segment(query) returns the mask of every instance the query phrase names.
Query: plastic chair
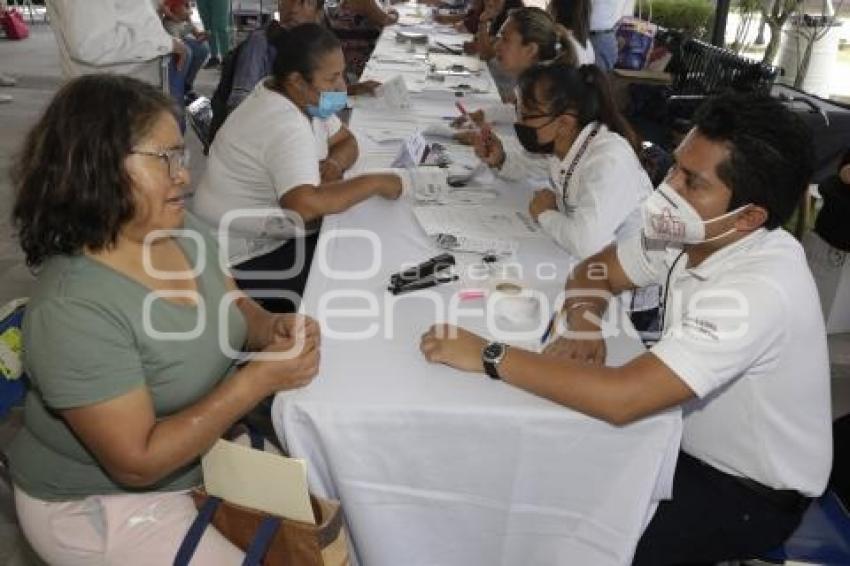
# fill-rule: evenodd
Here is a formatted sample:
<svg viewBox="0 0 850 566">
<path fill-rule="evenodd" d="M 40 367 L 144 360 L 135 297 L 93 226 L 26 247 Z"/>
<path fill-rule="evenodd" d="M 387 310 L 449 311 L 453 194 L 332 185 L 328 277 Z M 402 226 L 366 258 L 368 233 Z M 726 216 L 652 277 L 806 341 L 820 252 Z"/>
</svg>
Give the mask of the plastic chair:
<svg viewBox="0 0 850 566">
<path fill-rule="evenodd" d="M 22 353 L 22 340 L 21 329 L 26 299 L 17 299 L 0 308 L 0 419 L 4 418 L 14 405 L 20 404 L 23 399 L 26 389 L 26 377 L 23 370 Z"/>
<path fill-rule="evenodd" d="M 28 381 L 23 369 L 22 356 L 22 342 L 21 327 L 23 320 L 26 299 L 17 299 L 0 308 L 0 419 L 4 419 L 15 405 L 20 405 L 25 397 Z M 0 452 L 0 479 L 8 485 L 12 484 L 8 473 L 8 462 L 4 453 Z"/>
</svg>

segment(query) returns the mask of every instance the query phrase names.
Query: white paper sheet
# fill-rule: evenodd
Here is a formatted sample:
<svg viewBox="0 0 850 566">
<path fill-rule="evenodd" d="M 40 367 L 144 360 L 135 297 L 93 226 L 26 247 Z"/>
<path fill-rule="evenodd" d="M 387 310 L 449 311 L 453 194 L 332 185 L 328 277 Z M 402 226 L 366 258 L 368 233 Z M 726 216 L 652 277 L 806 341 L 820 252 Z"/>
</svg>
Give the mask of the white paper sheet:
<svg viewBox="0 0 850 566">
<path fill-rule="evenodd" d="M 436 68 L 440 70 L 449 69 L 456 65 L 462 66 L 467 70 L 471 72 L 477 72 L 481 70 L 481 61 L 477 58 L 466 55 L 456 55 L 433 53 L 429 53 L 428 61 Z"/>
<path fill-rule="evenodd" d="M 429 235 L 444 233 L 473 237 L 496 238 L 536 238 L 545 236 L 527 213 L 518 210 L 495 207 L 467 206 L 416 206 L 414 210 L 414 214 L 425 232 Z"/>
<path fill-rule="evenodd" d="M 376 96 L 385 102 L 385 104 L 391 108 L 398 109 L 402 109 L 409 108 L 411 103 L 409 94 L 403 76 L 396 75 L 376 89 Z"/>
</svg>

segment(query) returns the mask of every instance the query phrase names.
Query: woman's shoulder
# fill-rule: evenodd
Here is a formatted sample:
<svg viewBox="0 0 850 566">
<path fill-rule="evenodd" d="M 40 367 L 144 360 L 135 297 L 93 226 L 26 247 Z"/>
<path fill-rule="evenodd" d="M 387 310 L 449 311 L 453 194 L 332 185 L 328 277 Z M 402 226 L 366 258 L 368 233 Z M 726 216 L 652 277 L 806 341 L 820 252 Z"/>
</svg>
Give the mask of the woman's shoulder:
<svg viewBox="0 0 850 566">
<path fill-rule="evenodd" d="M 241 104 L 235 108 L 232 114 L 224 123 L 212 148 L 235 147 L 240 148 L 253 147 L 252 151 L 258 150 L 282 137 L 310 132 L 310 122 L 297 106 L 286 97 L 268 87 L 265 81 L 261 81 Z"/>
<path fill-rule="evenodd" d="M 99 313 L 108 315 L 110 319 L 115 318 L 110 314 L 120 310 L 120 305 L 128 300 L 128 289 L 122 276 L 99 264 L 94 260 L 84 255 L 59 255 L 50 257 L 40 268 L 27 305 L 27 316 L 31 317 L 37 313 L 42 319 L 51 320 L 82 317 L 88 319 L 92 317 L 103 318 Z"/>
<path fill-rule="evenodd" d="M 588 151 L 587 158 L 582 161 L 580 174 L 589 174 L 595 177 L 602 176 L 609 178 L 613 177 L 627 179 L 632 183 L 644 186 L 647 190 L 651 190 L 651 183 L 638 157 L 630 143 L 622 136 L 602 125 L 598 134 Z"/>
<path fill-rule="evenodd" d="M 595 159 L 614 159 L 630 164 L 634 161 L 637 162 L 637 156 L 631 144 L 621 135 L 611 130 L 603 124 L 600 124 L 598 133 L 592 145 L 590 152 Z"/>
</svg>

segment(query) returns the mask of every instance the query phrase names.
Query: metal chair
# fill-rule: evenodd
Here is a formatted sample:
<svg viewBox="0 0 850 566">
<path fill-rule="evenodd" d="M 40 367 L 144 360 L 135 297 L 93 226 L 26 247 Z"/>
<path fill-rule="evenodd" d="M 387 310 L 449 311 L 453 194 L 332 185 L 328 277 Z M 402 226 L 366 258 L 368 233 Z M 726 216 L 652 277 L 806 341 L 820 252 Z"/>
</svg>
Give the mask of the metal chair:
<svg viewBox="0 0 850 566">
<path fill-rule="evenodd" d="M 729 90 L 769 93 L 781 69 L 740 56 L 732 51 L 709 44 L 697 39 L 685 37 L 679 32 L 662 30 L 655 39 L 669 47 L 673 56 L 667 68 L 672 77 L 671 84 L 667 86 L 637 84 L 630 87 L 631 109 L 629 117 L 644 137 L 670 151 L 677 143 L 679 136 L 690 129 L 694 113 L 707 97 Z"/>
<path fill-rule="evenodd" d="M 671 63 L 673 79 L 667 99 L 668 124 L 674 131 L 685 132 L 690 129 L 692 117 L 696 110 L 708 96 L 727 91 L 769 93 L 780 71 L 778 67 L 761 63 L 741 56 L 730 50 L 712 45 L 693 38 L 684 39 L 680 37 L 676 40 L 680 46 Z"/>
<path fill-rule="evenodd" d="M 29 23 L 35 23 L 38 11 L 33 4 L 31 0 L 7 0 L 6 3 L 9 8 L 15 7 L 21 9 L 22 13 L 24 9 L 25 9 L 29 16 Z M 48 19 L 46 7 L 42 13 L 42 22 L 46 23 Z"/>
</svg>

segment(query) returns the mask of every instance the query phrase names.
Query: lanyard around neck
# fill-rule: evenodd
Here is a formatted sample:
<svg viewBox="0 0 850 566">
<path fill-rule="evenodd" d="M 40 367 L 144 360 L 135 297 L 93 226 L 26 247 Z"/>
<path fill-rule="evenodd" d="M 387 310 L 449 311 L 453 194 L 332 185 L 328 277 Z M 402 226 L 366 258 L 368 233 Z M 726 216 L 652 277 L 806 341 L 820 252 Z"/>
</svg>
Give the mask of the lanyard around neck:
<svg viewBox="0 0 850 566">
<path fill-rule="evenodd" d="M 601 128 L 601 124 L 597 123 L 589 133 L 576 153 L 566 171 L 562 185 L 562 199 L 565 212 L 571 209 L 567 202 L 567 188 L 574 173 L 580 161 L 587 150 L 590 144 L 599 132 Z"/>
</svg>

